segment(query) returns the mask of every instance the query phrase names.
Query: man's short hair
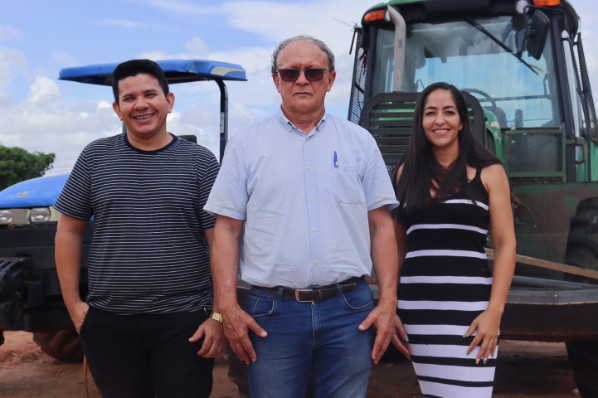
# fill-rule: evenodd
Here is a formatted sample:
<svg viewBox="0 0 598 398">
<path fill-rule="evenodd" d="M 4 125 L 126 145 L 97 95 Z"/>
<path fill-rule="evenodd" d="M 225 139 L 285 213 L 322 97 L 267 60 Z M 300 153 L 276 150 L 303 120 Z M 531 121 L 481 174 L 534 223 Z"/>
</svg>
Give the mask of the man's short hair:
<svg viewBox="0 0 598 398">
<path fill-rule="evenodd" d="M 307 35 L 299 35 L 284 40 L 280 43 L 274 51 L 272 55 L 272 66 L 271 70 L 273 74 L 278 70 L 277 65 L 277 58 L 281 50 L 285 48 L 289 44 L 293 42 L 300 41 L 305 41 L 313 43 L 317 45 L 321 50 L 325 52 L 328 58 L 329 67 L 327 68 L 331 71 L 335 71 L 335 58 L 333 53 L 327 45 L 322 41 L 311 36 Z"/>
<path fill-rule="evenodd" d="M 169 88 L 167 80 L 163 71 L 157 63 L 148 59 L 136 59 L 123 62 L 116 67 L 113 73 L 112 89 L 116 103 L 119 102 L 118 82 L 128 77 L 135 76 L 139 74 L 148 74 L 156 78 L 162 88 L 165 96 L 169 93 Z"/>
</svg>

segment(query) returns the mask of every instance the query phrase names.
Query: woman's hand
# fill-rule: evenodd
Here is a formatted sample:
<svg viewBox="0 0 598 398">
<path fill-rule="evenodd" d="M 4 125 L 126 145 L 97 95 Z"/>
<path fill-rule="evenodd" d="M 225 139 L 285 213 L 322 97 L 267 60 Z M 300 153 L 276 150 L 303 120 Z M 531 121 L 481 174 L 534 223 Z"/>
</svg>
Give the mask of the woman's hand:
<svg viewBox="0 0 598 398">
<path fill-rule="evenodd" d="M 400 352 L 404 354 L 406 358 L 410 359 L 410 353 L 405 343 L 409 341 L 408 336 L 405 329 L 403 324 L 398 315 L 395 315 L 394 322 L 394 326 L 395 332 L 391 340 L 393 344 Z"/>
<path fill-rule="evenodd" d="M 498 311 L 487 309 L 474 319 L 467 331 L 464 337 L 469 337 L 477 330 L 476 335 L 467 350 L 467 354 L 470 354 L 479 344 L 480 348 L 476 356 L 476 364 L 478 364 L 481 358 L 485 364 L 488 359 L 496 354 L 496 350 L 498 343 L 499 328 L 502 315 L 503 314 Z"/>
</svg>

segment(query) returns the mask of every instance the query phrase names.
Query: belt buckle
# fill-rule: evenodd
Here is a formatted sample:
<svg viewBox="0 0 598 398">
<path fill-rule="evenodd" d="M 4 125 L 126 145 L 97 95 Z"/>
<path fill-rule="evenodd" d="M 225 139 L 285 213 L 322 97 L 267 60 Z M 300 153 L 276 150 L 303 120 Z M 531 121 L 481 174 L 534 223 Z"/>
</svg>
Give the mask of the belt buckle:
<svg viewBox="0 0 598 398">
<path fill-rule="evenodd" d="M 296 289 L 295 292 L 295 298 L 297 302 L 301 302 L 306 303 L 315 301 L 313 300 L 303 300 L 300 298 L 300 294 L 303 293 L 307 293 L 312 292 L 315 290 L 313 289 Z"/>
</svg>

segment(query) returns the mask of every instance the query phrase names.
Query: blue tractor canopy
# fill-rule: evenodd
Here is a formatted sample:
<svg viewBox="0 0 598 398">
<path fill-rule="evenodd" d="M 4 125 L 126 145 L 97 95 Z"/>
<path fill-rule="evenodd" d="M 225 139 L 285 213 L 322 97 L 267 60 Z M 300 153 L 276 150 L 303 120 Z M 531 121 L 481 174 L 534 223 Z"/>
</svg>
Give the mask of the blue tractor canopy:
<svg viewBox="0 0 598 398">
<path fill-rule="evenodd" d="M 240 65 L 216 61 L 206 60 L 162 60 L 157 62 L 163 70 L 168 80 L 169 84 L 209 80 L 222 81 L 226 80 L 247 81 L 245 69 Z M 59 79 L 99 85 L 112 85 L 112 74 L 114 70 L 119 63 L 109 63 L 107 64 L 99 64 L 77 67 L 63 68 L 59 74 Z"/>
</svg>

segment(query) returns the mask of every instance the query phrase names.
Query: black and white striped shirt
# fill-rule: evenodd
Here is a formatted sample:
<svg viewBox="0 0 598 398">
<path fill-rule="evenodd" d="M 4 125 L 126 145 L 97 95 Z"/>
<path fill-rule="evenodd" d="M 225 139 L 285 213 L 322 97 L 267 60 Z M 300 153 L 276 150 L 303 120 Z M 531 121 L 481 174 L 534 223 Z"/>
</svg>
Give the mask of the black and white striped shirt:
<svg viewBox="0 0 598 398">
<path fill-rule="evenodd" d="M 166 313 L 212 308 L 212 293 L 208 246 L 203 230 L 214 227 L 215 217 L 202 210 L 219 169 L 217 159 L 208 149 L 176 137 L 168 146 L 156 151 L 142 151 L 131 146 L 126 135 L 120 135 L 94 141 L 83 150 L 55 206 L 61 213 L 83 220 L 94 218 L 94 236 L 88 259 L 89 291 L 87 301 L 93 307 L 121 314 Z"/>
</svg>

